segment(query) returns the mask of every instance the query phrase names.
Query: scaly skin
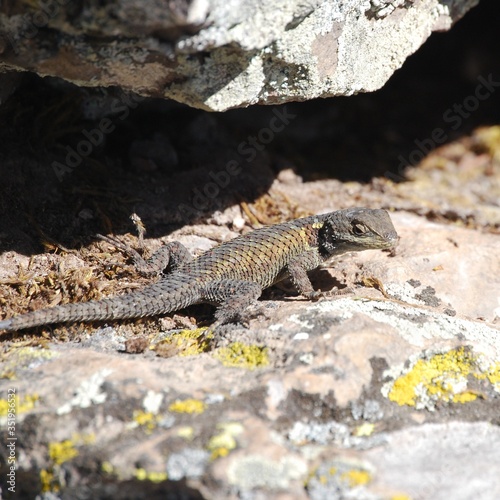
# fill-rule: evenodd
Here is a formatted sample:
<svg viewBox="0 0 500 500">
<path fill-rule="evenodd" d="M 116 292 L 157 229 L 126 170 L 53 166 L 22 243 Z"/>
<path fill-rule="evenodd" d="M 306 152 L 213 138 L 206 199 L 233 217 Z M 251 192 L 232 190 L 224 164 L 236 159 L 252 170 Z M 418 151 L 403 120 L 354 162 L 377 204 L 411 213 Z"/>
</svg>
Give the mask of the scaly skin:
<svg viewBox="0 0 500 500">
<path fill-rule="evenodd" d="M 385 249 L 394 247 L 399 238 L 386 211 L 361 208 L 352 208 L 321 215 L 307 217 L 271 226 L 261 228 L 215 247 L 192 261 L 184 246 L 177 242 L 166 245 L 152 259 L 163 271 L 170 261 L 171 274 L 164 275 L 156 282 L 139 291 L 101 300 L 62 305 L 31 312 L 0 321 L 0 330 L 15 331 L 45 324 L 146 317 L 169 313 L 193 304 L 207 302 L 221 306 L 216 311 L 216 325 L 240 319 L 247 308 L 255 303 L 264 289 L 289 276 L 300 294 L 310 299 L 318 298 L 321 294 L 314 290 L 307 275 L 307 271 L 314 269 L 330 257 L 347 252 L 371 249 Z M 143 269 L 151 267 L 151 263 L 142 262 Z"/>
</svg>

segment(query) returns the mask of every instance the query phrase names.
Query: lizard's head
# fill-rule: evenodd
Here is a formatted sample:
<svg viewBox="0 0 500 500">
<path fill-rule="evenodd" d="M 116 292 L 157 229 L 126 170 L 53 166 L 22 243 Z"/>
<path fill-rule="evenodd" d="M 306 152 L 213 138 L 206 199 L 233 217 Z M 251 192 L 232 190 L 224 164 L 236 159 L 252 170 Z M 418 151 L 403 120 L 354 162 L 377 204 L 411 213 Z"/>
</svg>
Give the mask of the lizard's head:
<svg viewBox="0 0 500 500">
<path fill-rule="evenodd" d="M 319 251 L 325 259 L 333 255 L 351 251 L 360 251 L 370 249 L 386 249 L 395 247 L 399 238 L 388 214 L 384 209 L 351 208 L 334 212 L 326 219 L 323 226 L 318 233 L 318 243 Z"/>
</svg>

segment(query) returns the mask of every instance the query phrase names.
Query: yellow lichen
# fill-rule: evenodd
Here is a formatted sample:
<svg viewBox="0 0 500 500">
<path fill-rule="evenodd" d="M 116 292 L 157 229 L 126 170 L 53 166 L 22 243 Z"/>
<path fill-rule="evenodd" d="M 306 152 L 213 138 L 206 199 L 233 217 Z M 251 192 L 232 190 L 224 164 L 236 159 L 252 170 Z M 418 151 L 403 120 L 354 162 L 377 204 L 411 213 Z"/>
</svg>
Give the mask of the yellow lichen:
<svg viewBox="0 0 500 500">
<path fill-rule="evenodd" d="M 73 441 L 69 440 L 65 440 L 65 441 L 49 443 L 49 457 L 55 464 L 60 465 L 78 456 L 78 451 L 74 447 Z"/>
<path fill-rule="evenodd" d="M 19 361 L 26 362 L 43 359 L 44 360 L 49 360 L 60 355 L 60 354 L 56 352 L 46 348 L 35 347 L 31 346 L 24 346 L 16 349 L 14 351 Z"/>
<path fill-rule="evenodd" d="M 390 500 L 411 500 L 413 499 L 409 496 L 404 494 L 397 494 L 390 497 Z"/>
<path fill-rule="evenodd" d="M 24 395 L 21 399 L 18 394 L 14 395 L 13 401 L 6 399 L 0 399 L 0 417 L 6 417 L 10 411 L 11 414 L 15 411 L 16 414 L 21 414 L 29 411 L 33 409 L 39 400 L 39 395 L 35 393 Z"/>
<path fill-rule="evenodd" d="M 107 474 L 113 474 L 114 472 L 114 468 L 112 464 L 108 461 L 104 461 L 101 466 L 102 473 L 103 472 Z"/>
<path fill-rule="evenodd" d="M 134 472 L 134 476 L 139 480 L 143 481 L 147 480 L 152 482 L 157 483 L 168 480 L 168 474 L 164 472 L 149 472 L 142 468 L 137 468 Z"/>
<path fill-rule="evenodd" d="M 217 425 L 217 429 L 221 429 L 221 432 L 211 437 L 207 446 L 208 450 L 211 451 L 211 459 L 214 460 L 214 459 L 227 456 L 229 452 L 236 448 L 237 442 L 235 436 L 243 432 L 243 426 L 236 422 L 230 422 L 228 423 L 222 423 Z"/>
<path fill-rule="evenodd" d="M 34 361 L 47 360 L 51 359 L 60 355 L 60 354 L 49 349 L 43 346 L 43 341 L 41 341 L 38 346 L 25 345 L 26 342 L 15 343 L 7 352 L 2 355 L 1 360 L 2 369 L 0 372 L 0 378 L 16 379 L 16 369 L 27 367 Z"/>
<path fill-rule="evenodd" d="M 192 440 L 194 436 L 194 428 L 190 426 L 182 426 L 184 427 L 179 427 L 177 430 L 177 435 L 182 438 L 188 440 Z"/>
<path fill-rule="evenodd" d="M 41 489 L 43 493 L 51 492 L 56 493 L 60 491 L 60 486 L 59 482 L 55 477 L 53 472 L 45 469 L 42 469 L 40 472 Z"/>
<path fill-rule="evenodd" d="M 362 424 L 354 429 L 353 435 L 359 437 L 365 437 L 369 436 L 374 432 L 375 426 L 374 424 L 366 422 Z"/>
<path fill-rule="evenodd" d="M 343 472 L 340 477 L 343 481 L 347 482 L 350 488 L 353 488 L 357 486 L 361 486 L 367 484 L 371 479 L 371 475 L 368 471 L 364 470 L 357 469 L 354 469 Z"/>
<path fill-rule="evenodd" d="M 388 395 L 390 400 L 401 405 L 413 406 L 417 408 L 433 408 L 436 401 L 459 403 L 468 403 L 477 399 L 478 392 L 468 389 L 468 378 L 474 377 L 478 380 L 488 380 L 497 389 L 497 383 L 500 387 L 500 363 L 495 363 L 485 369 L 480 357 L 464 346 L 444 353 L 436 354 L 428 358 L 419 359 L 410 370 L 396 379 Z"/>
<path fill-rule="evenodd" d="M 184 356 L 194 356 L 202 353 L 207 352 L 211 349 L 211 340 L 213 337 L 213 333 L 206 333 L 207 327 L 190 330 L 184 330 L 171 334 L 150 348 L 153 349 L 161 356 L 168 357 L 175 355 Z"/>
<path fill-rule="evenodd" d="M 0 373 L 0 379 L 12 380 L 16 380 L 17 376 L 16 377 L 16 373 L 13 369 L 7 368 L 6 368 L 1 372 Z"/>
<path fill-rule="evenodd" d="M 331 465 L 326 464 L 322 465 L 310 474 L 306 482 L 306 488 L 314 480 L 318 481 L 321 485 L 334 487 L 343 491 L 347 489 L 359 488 L 369 483 L 372 479 L 372 474 L 361 465 L 353 463 L 337 461 Z"/>
<path fill-rule="evenodd" d="M 151 433 L 157 425 L 158 417 L 151 412 L 146 412 L 142 410 L 136 410 L 133 415 L 133 419 L 139 426 L 144 427 L 147 433 Z"/>
<path fill-rule="evenodd" d="M 494 386 L 496 391 L 500 393 L 500 363 L 493 363 L 488 369 L 485 373 L 485 375 L 489 382 Z"/>
<path fill-rule="evenodd" d="M 228 346 L 220 349 L 215 356 L 221 361 L 224 366 L 239 367 L 249 369 L 253 369 L 268 365 L 269 361 L 267 352 L 267 348 L 255 345 L 248 345 L 241 342 L 234 342 Z"/>
<path fill-rule="evenodd" d="M 49 457 L 55 465 L 60 465 L 68 461 L 77 456 L 79 453 L 75 446 L 78 445 L 88 445 L 95 442 L 95 433 L 84 434 L 74 433 L 72 436 L 71 440 L 66 440 L 58 442 L 51 442 L 48 446 Z"/>
<path fill-rule="evenodd" d="M 206 408 L 206 404 L 202 401 L 195 399 L 187 399 L 185 400 L 177 400 L 169 406 L 169 411 L 174 412 L 181 413 L 196 414 L 200 414 L 204 412 Z"/>
<path fill-rule="evenodd" d="M 59 479 L 61 474 L 61 465 L 71 460 L 79 455 L 78 450 L 74 446 L 78 444 L 90 444 L 96 441 L 94 433 L 84 434 L 75 433 L 71 440 L 67 440 L 56 442 L 50 442 L 48 445 L 48 452 L 49 458 L 52 464 L 48 469 L 42 469 L 40 472 L 40 479 L 42 487 L 42 492 L 59 492 L 61 488 L 61 484 Z"/>
<path fill-rule="evenodd" d="M 452 401 L 455 403 L 463 403 L 461 404 L 467 403 L 473 401 L 477 399 L 477 394 L 471 391 L 465 391 L 458 394 L 454 395 Z"/>
</svg>

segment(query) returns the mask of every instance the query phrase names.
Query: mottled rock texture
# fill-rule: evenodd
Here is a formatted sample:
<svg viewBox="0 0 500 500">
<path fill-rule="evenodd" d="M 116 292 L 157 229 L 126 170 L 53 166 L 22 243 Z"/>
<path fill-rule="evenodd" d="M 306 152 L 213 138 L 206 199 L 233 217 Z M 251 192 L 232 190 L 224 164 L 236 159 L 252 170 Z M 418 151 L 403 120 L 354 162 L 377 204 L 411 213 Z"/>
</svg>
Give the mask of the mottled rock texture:
<svg viewBox="0 0 500 500">
<path fill-rule="evenodd" d="M 148 3 L 138 0 L 71 2 L 64 0 L 48 0 L 44 2 L 3 2 L 0 6 L 0 71 L 33 71 L 43 76 L 56 76 L 83 86 L 118 86 L 142 95 L 169 98 L 199 108 L 218 111 L 255 104 L 271 104 L 372 91 L 380 88 L 408 57 L 420 47 L 433 31 L 446 30 L 479 0 L 346 0 L 342 2 L 285 0 L 270 2 L 263 0 L 156 0 Z"/>
</svg>

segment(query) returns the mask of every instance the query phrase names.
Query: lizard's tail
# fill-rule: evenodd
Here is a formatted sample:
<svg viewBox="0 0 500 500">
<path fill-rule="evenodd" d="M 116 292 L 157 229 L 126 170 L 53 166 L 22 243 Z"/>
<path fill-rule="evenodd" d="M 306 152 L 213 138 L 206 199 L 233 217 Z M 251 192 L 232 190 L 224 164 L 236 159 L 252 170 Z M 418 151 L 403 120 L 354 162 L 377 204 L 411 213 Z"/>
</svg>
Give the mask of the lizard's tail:
<svg viewBox="0 0 500 500">
<path fill-rule="evenodd" d="M 167 289 L 164 282 L 151 285 L 138 291 L 110 298 L 85 302 L 60 305 L 31 312 L 0 321 L 0 331 L 15 331 L 46 324 L 75 322 L 80 321 L 93 321 L 136 318 L 159 315 L 178 310 L 198 302 L 202 296 L 194 283 L 178 283 Z"/>
</svg>

